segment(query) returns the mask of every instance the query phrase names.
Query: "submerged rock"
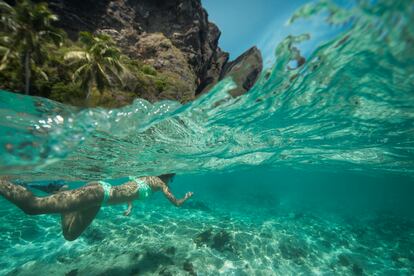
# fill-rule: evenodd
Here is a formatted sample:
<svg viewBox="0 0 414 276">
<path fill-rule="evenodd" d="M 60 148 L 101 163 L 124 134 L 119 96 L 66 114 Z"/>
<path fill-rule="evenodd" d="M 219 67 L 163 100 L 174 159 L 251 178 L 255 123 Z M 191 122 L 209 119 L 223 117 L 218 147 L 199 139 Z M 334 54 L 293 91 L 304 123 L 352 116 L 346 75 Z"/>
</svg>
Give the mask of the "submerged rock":
<svg viewBox="0 0 414 276">
<path fill-rule="evenodd" d="M 67 263 L 69 263 L 72 259 L 70 257 L 62 256 L 57 256 L 56 258 L 57 262 L 62 264 Z"/>
<path fill-rule="evenodd" d="M 353 276 L 354 275 L 359 276 L 364 275 L 364 271 L 363 270 L 359 265 L 355 264 L 353 264 L 352 269 Z"/>
<path fill-rule="evenodd" d="M 74 276 L 78 275 L 78 269 L 72 269 L 72 270 L 65 274 L 65 276 Z"/>
<path fill-rule="evenodd" d="M 193 238 L 194 243 L 198 246 L 206 245 L 210 242 L 212 235 L 212 233 L 213 229 L 211 228 L 208 229 L 200 233 Z"/>
<path fill-rule="evenodd" d="M 223 230 L 222 230 L 215 235 L 214 235 L 213 239 L 213 243 L 211 247 L 219 251 L 223 251 L 225 248 L 229 246 L 230 242 L 230 234 Z"/>
<path fill-rule="evenodd" d="M 291 239 L 285 239 L 279 242 L 279 249 L 283 258 L 285 259 L 292 260 L 297 262 L 307 257 L 307 252 L 305 247 L 301 245 L 298 241 Z"/>
<path fill-rule="evenodd" d="M 159 271 L 158 275 L 167 276 L 173 276 L 174 274 L 170 271 L 169 271 L 167 267 L 166 268 L 162 268 L 160 272 Z"/>
<path fill-rule="evenodd" d="M 163 253 L 159 252 L 148 251 L 144 254 L 140 256 L 137 263 L 136 262 L 136 267 L 140 269 L 138 270 L 143 273 L 144 272 L 148 271 L 149 272 L 153 272 L 160 268 L 166 272 L 168 272 L 163 268 L 174 265 L 174 263 L 173 259 L 169 256 Z M 167 274 L 160 274 L 163 275 L 169 275 Z"/>
<path fill-rule="evenodd" d="M 346 256 L 343 254 L 342 254 L 338 256 L 338 263 L 342 266 L 347 266 L 351 265 L 351 263 L 347 256 Z"/>
<path fill-rule="evenodd" d="M 169 255 L 175 255 L 176 251 L 176 248 L 173 246 L 171 246 L 165 249 L 165 253 Z"/>
<path fill-rule="evenodd" d="M 200 246 L 204 245 L 221 252 L 228 251 L 234 253 L 236 253 L 233 240 L 232 240 L 231 236 L 227 231 L 223 230 L 218 231 L 217 233 L 213 233 L 213 229 L 211 228 L 204 231 L 197 235 L 196 236 L 193 240 L 196 245 Z"/>
<path fill-rule="evenodd" d="M 195 272 L 193 264 L 188 260 L 186 260 L 183 264 L 183 269 L 189 273 L 189 274 L 193 276 L 193 275 L 197 275 L 197 273 Z"/>
</svg>

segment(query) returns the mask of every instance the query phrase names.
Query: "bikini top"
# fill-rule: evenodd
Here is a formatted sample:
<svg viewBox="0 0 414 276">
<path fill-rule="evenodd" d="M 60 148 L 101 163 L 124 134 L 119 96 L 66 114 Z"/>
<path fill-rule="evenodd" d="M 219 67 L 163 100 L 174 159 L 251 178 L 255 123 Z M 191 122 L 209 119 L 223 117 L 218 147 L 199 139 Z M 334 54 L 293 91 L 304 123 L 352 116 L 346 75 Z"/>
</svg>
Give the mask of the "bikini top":
<svg viewBox="0 0 414 276">
<path fill-rule="evenodd" d="M 138 200 L 142 200 L 146 199 L 151 196 L 152 192 L 152 190 L 151 188 L 146 182 L 139 178 L 130 176 L 128 180 L 133 181 L 138 185 L 137 192 L 139 196 Z"/>
<path fill-rule="evenodd" d="M 128 180 L 133 181 L 137 184 L 138 187 L 136 192 L 139 196 L 138 200 L 142 200 L 146 199 L 151 196 L 152 192 L 151 188 L 146 182 L 139 178 L 130 176 Z M 102 205 L 107 205 L 107 203 L 110 198 L 110 193 L 112 186 L 112 185 L 107 182 L 103 181 L 99 181 L 99 183 L 102 187 L 104 191 L 104 196 L 102 201 Z"/>
</svg>

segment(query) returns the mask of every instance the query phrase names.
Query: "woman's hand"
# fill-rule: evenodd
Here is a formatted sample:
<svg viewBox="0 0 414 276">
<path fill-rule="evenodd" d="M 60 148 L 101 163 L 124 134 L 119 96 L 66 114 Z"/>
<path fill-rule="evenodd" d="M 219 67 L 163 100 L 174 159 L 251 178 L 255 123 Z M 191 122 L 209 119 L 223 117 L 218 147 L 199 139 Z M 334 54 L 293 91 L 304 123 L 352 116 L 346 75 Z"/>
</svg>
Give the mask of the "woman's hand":
<svg viewBox="0 0 414 276">
<path fill-rule="evenodd" d="M 131 214 L 132 209 L 133 205 L 132 207 L 132 202 L 130 202 L 132 201 L 128 202 L 128 206 L 127 210 L 123 213 L 125 217 L 126 216 L 129 216 L 130 212 Z"/>
<path fill-rule="evenodd" d="M 184 199 L 186 200 L 191 197 L 193 196 L 193 192 L 187 192 L 185 195 Z"/>
<path fill-rule="evenodd" d="M 187 192 L 183 198 L 178 200 L 177 199 L 175 203 L 173 203 L 177 206 L 180 206 L 188 199 L 193 196 L 193 192 Z"/>
</svg>

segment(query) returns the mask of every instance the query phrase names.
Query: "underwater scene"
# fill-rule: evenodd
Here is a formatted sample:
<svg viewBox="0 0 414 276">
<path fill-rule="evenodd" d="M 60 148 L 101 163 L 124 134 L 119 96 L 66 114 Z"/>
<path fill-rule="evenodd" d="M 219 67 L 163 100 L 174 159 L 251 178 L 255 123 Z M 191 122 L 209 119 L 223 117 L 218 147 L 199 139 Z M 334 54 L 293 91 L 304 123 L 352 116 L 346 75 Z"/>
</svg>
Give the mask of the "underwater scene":
<svg viewBox="0 0 414 276">
<path fill-rule="evenodd" d="M 221 74 L 214 71 L 221 62 L 219 49 L 208 59 L 201 58 L 219 38 L 210 40 L 212 33 L 195 44 L 168 30 L 163 37 L 157 31 L 167 25 L 174 29 L 199 11 L 201 23 L 207 16 L 199 1 L 102 1 L 101 5 L 121 18 L 116 27 L 127 21 L 130 11 L 148 13 L 145 24 L 138 20 L 139 38 L 142 63 L 129 63 L 132 55 L 125 48 L 123 35 L 134 41 L 134 34 L 114 31 L 105 34 L 80 32 L 78 42 L 71 41 L 71 32 L 77 25 L 57 25 L 68 32 L 55 47 L 53 34 L 40 52 L 45 34 L 61 32 L 49 23 L 58 20 L 45 4 L 35 4 L 25 1 L 0 1 L 0 211 L 0 275 L 414 275 L 414 4 L 413 0 L 302 1 L 284 25 L 289 30 L 277 44 L 271 39 L 261 41 L 264 65 L 251 65 L 257 49 L 243 54 L 233 62 L 223 62 Z M 76 9 L 77 1 L 49 1 L 49 7 L 62 18 L 72 10 L 80 15 L 102 11 Z M 177 7 L 184 13 L 172 18 L 177 26 L 169 24 L 169 11 Z M 137 83 L 141 90 L 130 89 L 126 82 Z M 30 8 L 34 14 L 31 24 L 26 23 Z M 204 27 L 214 34 L 214 29 L 207 20 Z M 186 64 L 189 50 L 195 59 Z M 144 44 L 155 51 L 141 50 Z M 266 47 L 271 49 L 271 56 L 266 56 Z M 196 66 L 211 62 L 203 69 Z M 190 78 L 198 80 L 196 88 Z"/>
</svg>

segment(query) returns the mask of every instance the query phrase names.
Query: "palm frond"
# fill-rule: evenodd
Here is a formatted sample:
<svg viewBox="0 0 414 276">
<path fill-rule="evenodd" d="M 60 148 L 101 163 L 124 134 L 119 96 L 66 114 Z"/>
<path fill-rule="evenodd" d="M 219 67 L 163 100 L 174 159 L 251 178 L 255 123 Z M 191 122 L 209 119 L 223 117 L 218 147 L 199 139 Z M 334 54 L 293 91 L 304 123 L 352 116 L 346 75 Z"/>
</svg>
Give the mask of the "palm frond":
<svg viewBox="0 0 414 276">
<path fill-rule="evenodd" d="M 118 72 L 114 71 L 114 69 L 110 67 L 107 68 L 107 69 L 111 74 L 112 77 L 115 78 L 116 82 L 122 86 L 124 85 L 123 77 L 127 74 L 123 75 L 119 74 Z"/>
<path fill-rule="evenodd" d="M 58 30 L 50 30 L 52 31 L 48 31 L 47 34 L 48 38 L 57 46 L 61 46 L 64 39 L 63 33 Z"/>
<path fill-rule="evenodd" d="M 0 3 L 0 7 L 1 17 L 5 16 L 9 16 L 13 14 L 14 14 L 14 10 L 13 7 L 6 3 L 5 1 L 1 0 Z"/>
<path fill-rule="evenodd" d="M 79 40 L 83 45 L 83 51 L 72 51 L 65 54 L 64 59 L 78 61 L 80 67 L 75 71 L 74 75 L 76 80 L 80 80 L 82 84 L 89 89 L 91 88 L 91 82 L 94 82 L 98 90 L 102 93 L 106 87 L 111 87 L 111 80 L 115 80 L 122 84 L 121 72 L 122 74 L 126 70 L 121 60 L 122 54 L 120 50 L 110 36 L 103 34 L 94 35 L 88 32 L 81 32 L 79 35 Z"/>
<path fill-rule="evenodd" d="M 35 67 L 34 72 L 39 75 L 46 81 L 50 80 L 49 79 L 48 76 L 45 71 L 44 71 L 39 67 Z"/>
<path fill-rule="evenodd" d="M 90 32 L 80 32 L 79 35 L 79 41 L 84 44 L 87 48 L 95 43 L 92 42 L 94 41 L 93 36 Z"/>
<path fill-rule="evenodd" d="M 75 81 L 77 81 L 81 79 L 85 79 L 85 76 L 89 74 L 87 73 L 92 70 L 90 70 L 91 65 L 89 64 L 85 64 L 81 66 L 73 73 L 72 78 Z"/>
<path fill-rule="evenodd" d="M 100 92 L 104 92 L 103 91 L 105 87 L 110 85 L 110 80 L 107 74 L 100 64 L 96 64 L 97 70 L 96 75 L 95 75 L 97 87 Z"/>
<path fill-rule="evenodd" d="M 1 29 L 11 31 L 16 29 L 16 27 L 15 10 L 9 5 L 5 2 L 4 1 L 0 1 L 0 25 Z"/>
<path fill-rule="evenodd" d="M 4 54 L 1 60 L 0 71 L 5 69 L 8 66 L 9 58 L 11 54 L 11 50 L 5 47 L 1 47 L 3 48 L 0 50 L 4 51 Z"/>
<path fill-rule="evenodd" d="M 64 56 L 64 60 L 67 61 L 85 61 L 89 60 L 89 55 L 87 52 L 83 51 L 68 51 Z"/>
</svg>

